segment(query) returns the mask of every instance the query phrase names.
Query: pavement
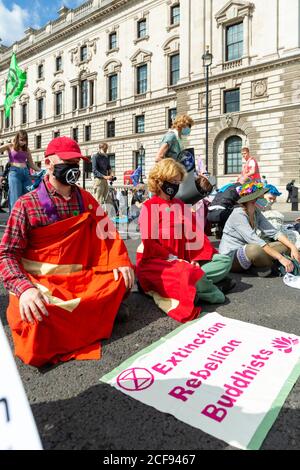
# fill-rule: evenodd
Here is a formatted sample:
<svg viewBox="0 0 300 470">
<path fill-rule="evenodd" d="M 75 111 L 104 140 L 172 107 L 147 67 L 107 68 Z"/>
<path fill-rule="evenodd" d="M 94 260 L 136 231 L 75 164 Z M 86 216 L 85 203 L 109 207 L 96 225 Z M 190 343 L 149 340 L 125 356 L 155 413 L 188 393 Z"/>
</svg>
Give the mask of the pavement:
<svg viewBox="0 0 300 470">
<path fill-rule="evenodd" d="M 125 395 L 105 384 L 99 382 L 100 377 L 109 372 L 130 356 L 150 345 L 178 327 L 178 323 L 167 316 L 157 308 L 152 300 L 137 293 L 133 292 L 129 298 L 130 318 L 126 324 L 116 324 L 111 339 L 102 342 L 103 356 L 100 361 L 76 361 L 65 363 L 43 372 L 30 366 L 25 366 L 20 360 L 16 359 L 17 366 L 45 449 L 100 450 L 233 450 L 231 446 L 201 431 L 181 422 L 169 414 L 164 414 Z M 300 336 L 300 319 L 299 310 L 300 291 L 284 286 L 282 278 L 269 278 L 263 279 L 246 275 L 233 275 L 237 282 L 235 289 L 227 295 L 226 304 L 215 307 L 203 304 L 203 312 L 215 311 L 224 316 L 294 334 Z M 288 397 L 261 448 L 265 450 L 300 450 L 300 381 L 299 379 Z M 5 290 L 0 285 L 0 315 L 11 344 L 11 336 L 5 317 L 7 298 Z M 134 262 L 136 248 L 139 243 L 139 239 L 125 240 L 131 257 Z M 0 213 L 0 224 L 6 220 Z"/>
</svg>

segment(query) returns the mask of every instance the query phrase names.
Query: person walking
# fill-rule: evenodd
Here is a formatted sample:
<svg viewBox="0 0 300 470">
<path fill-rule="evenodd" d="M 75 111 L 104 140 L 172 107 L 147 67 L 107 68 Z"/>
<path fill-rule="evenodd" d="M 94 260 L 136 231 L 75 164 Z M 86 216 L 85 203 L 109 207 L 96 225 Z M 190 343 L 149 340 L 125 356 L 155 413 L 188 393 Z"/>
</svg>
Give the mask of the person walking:
<svg viewBox="0 0 300 470">
<path fill-rule="evenodd" d="M 241 151 L 242 155 L 245 160 L 245 163 L 243 167 L 242 172 L 238 180 L 239 183 L 244 184 L 250 179 L 251 180 L 261 180 L 261 178 L 257 161 L 254 157 L 250 156 L 250 151 L 248 147 L 243 147 Z"/>
<path fill-rule="evenodd" d="M 18 198 L 28 192 L 27 188 L 32 184 L 28 167 L 36 171 L 40 171 L 40 168 L 34 164 L 31 153 L 28 147 L 28 136 L 26 131 L 21 130 L 17 132 L 12 144 L 8 144 L 0 147 L 0 152 L 7 151 L 10 163 L 11 164 L 8 177 L 9 189 L 9 205 L 10 213 Z"/>
<path fill-rule="evenodd" d="M 99 151 L 92 155 L 92 169 L 94 177 L 94 195 L 97 200 L 101 205 L 111 203 L 111 199 L 109 195 L 109 191 L 108 182 L 113 181 L 113 176 L 110 164 L 108 154 L 107 156 L 108 145 L 105 141 L 99 145 Z"/>
<path fill-rule="evenodd" d="M 294 179 L 286 185 L 286 189 L 288 192 L 288 197 L 286 202 L 288 203 L 291 202 L 291 199 L 294 185 L 295 181 L 295 179 Z"/>
</svg>

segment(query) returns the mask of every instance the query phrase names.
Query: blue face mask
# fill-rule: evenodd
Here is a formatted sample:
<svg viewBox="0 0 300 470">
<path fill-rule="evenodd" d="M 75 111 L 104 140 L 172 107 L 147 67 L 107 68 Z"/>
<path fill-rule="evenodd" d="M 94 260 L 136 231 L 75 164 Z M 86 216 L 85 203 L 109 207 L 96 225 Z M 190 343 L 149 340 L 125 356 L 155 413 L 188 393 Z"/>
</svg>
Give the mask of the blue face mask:
<svg viewBox="0 0 300 470">
<path fill-rule="evenodd" d="M 272 207 L 272 203 L 268 201 L 264 198 L 261 198 L 256 201 L 256 207 L 260 209 L 261 210 L 270 210 Z"/>
<path fill-rule="evenodd" d="M 181 135 L 185 136 L 189 136 L 191 132 L 191 128 L 187 127 L 186 127 L 182 129 L 181 134 Z"/>
</svg>

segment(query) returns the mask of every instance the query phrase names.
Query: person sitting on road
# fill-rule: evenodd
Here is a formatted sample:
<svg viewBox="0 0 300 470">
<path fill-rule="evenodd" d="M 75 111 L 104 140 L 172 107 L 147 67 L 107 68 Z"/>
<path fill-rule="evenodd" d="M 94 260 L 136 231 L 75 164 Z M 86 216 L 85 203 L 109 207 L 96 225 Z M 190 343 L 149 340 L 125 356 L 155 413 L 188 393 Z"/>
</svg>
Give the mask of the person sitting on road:
<svg viewBox="0 0 300 470">
<path fill-rule="evenodd" d="M 282 195 L 274 185 L 268 184 L 264 186 L 270 190 L 266 193 L 265 193 L 263 198 L 258 199 L 256 205 L 261 211 L 266 219 L 278 230 L 282 233 L 293 243 L 294 243 L 298 250 L 300 249 L 300 235 L 298 232 L 296 223 L 285 224 L 284 219 L 284 214 L 276 210 L 272 209 L 273 205 L 276 201 L 278 197 Z M 271 241 L 262 232 L 256 232 L 260 237 L 267 241 Z"/>
<path fill-rule="evenodd" d="M 263 187 L 263 184 L 254 181 L 241 186 L 238 190 L 240 197 L 239 201 L 240 207 L 235 208 L 225 224 L 221 241 L 219 248 L 220 253 L 230 256 L 233 261 L 232 272 L 242 272 L 247 270 L 252 266 L 252 272 L 262 277 L 270 275 L 273 267 L 276 260 L 285 267 L 287 272 L 292 272 L 294 268 L 292 261 L 283 256 L 283 254 L 291 253 L 291 258 L 300 261 L 300 255 L 295 245 L 285 236 L 279 231 L 275 229 L 256 206 L 257 200 L 270 190 Z M 276 242 L 268 243 L 256 234 L 257 228 Z"/>
<path fill-rule="evenodd" d="M 100 339 L 110 337 L 115 319 L 124 297 L 132 287 L 134 279 L 132 267 L 125 245 L 104 211 L 90 193 L 75 185 L 80 175 L 79 162 L 83 157 L 77 142 L 67 137 L 57 137 L 50 142 L 45 152 L 45 163 L 47 174 L 37 189 L 19 198 L 15 204 L 7 224 L 0 246 L 0 273 L 6 288 L 10 293 L 7 317 L 12 333 L 16 355 L 26 363 L 38 367 L 72 359 L 100 359 Z"/>
<path fill-rule="evenodd" d="M 231 259 L 227 256 L 220 255 L 204 233 L 204 221 L 197 219 L 191 208 L 175 197 L 181 183 L 186 176 L 186 172 L 182 165 L 172 159 L 164 159 L 153 167 L 148 176 L 148 189 L 154 196 L 144 202 L 139 220 L 142 242 L 137 251 L 137 276 L 140 287 L 145 293 L 153 297 L 155 301 L 162 310 L 174 319 L 180 322 L 185 322 L 195 318 L 199 315 L 201 302 L 218 303 L 225 303 L 225 293 L 234 287 L 234 282 L 226 277 L 231 268 Z"/>
</svg>

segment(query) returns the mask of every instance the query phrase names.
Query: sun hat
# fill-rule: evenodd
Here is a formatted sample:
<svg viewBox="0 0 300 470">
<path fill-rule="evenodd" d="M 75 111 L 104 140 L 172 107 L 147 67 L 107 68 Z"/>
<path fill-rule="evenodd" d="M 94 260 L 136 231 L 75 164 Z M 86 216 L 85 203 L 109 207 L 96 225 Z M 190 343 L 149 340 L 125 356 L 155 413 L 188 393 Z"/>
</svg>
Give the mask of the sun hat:
<svg viewBox="0 0 300 470">
<path fill-rule="evenodd" d="M 51 140 L 47 147 L 45 151 L 45 158 L 52 155 L 56 155 L 62 159 L 65 160 L 80 158 L 86 161 L 89 161 L 89 159 L 81 154 L 80 147 L 76 141 L 66 136 L 61 136 L 63 137 L 58 137 Z"/>
<path fill-rule="evenodd" d="M 270 190 L 269 189 L 269 188 L 264 187 L 262 182 L 252 181 L 241 186 L 236 188 L 236 190 L 241 198 L 237 202 L 242 204 L 248 202 L 253 201 L 261 197 Z"/>
</svg>

